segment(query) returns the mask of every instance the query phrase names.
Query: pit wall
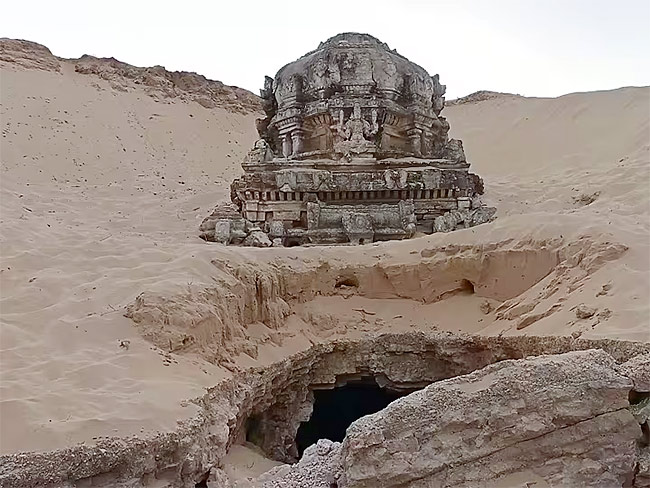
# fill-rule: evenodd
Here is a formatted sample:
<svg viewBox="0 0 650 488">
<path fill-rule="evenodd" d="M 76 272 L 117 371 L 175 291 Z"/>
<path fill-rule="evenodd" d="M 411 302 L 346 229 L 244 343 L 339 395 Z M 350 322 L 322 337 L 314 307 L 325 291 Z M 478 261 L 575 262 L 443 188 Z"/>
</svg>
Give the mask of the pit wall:
<svg viewBox="0 0 650 488">
<path fill-rule="evenodd" d="M 357 295 L 369 298 L 394 298 L 409 299 L 425 304 L 443 300 L 455 294 L 469 289 L 478 296 L 497 301 L 496 318 L 513 322 L 517 329 L 527 328 L 537 321 L 561 310 L 563 301 L 603 265 L 622 256 L 627 248 L 620 244 L 585 239 L 569 242 L 556 239 L 518 243 L 508 240 L 485 246 L 451 246 L 424 250 L 404 261 L 392 262 L 371 261 L 356 265 L 324 261 L 307 263 L 300 260 L 278 259 L 272 263 L 259 262 L 234 264 L 224 260 L 213 260 L 213 282 L 210 286 L 192 285 L 171 295 L 148 292 L 141 293 L 127 308 L 126 315 L 132 319 L 142 335 L 163 350 L 177 353 L 188 352 L 197 354 L 210 362 L 225 364 L 234 356 L 244 353 L 256 359 L 261 342 L 249 334 L 248 325 L 259 321 L 271 330 L 271 341 L 280 344 L 287 317 L 293 313 L 296 305 L 310 301 L 318 296 Z"/>
<path fill-rule="evenodd" d="M 166 482 L 168 486 L 192 487 L 210 471 L 218 469 L 230 446 L 244 437 L 248 418 L 263 415 L 271 409 L 289 414 L 305 408 L 305 394 L 311 386 L 335 385 L 338 378 L 363 374 L 379 376 L 396 385 L 424 384 L 470 372 L 500 360 L 594 348 L 603 349 L 620 362 L 650 351 L 650 344 L 608 340 L 588 340 L 565 337 L 498 337 L 458 336 L 447 333 L 406 333 L 402 334 L 387 334 L 356 340 L 343 339 L 314 345 L 307 349 L 268 366 L 235 373 L 192 402 L 200 407 L 200 413 L 194 418 L 179 425 L 176 431 L 142 439 L 136 437 L 100 440 L 94 445 L 78 445 L 68 449 L 43 453 L 25 453 L 0 457 L 0 486 L 23 487 L 62 487 L 74 482 L 78 486 L 114 486 L 131 487 Z M 266 443 L 272 448 L 294 437 L 300 418 L 284 423 L 284 429 L 275 437 L 268 437 Z"/>
</svg>

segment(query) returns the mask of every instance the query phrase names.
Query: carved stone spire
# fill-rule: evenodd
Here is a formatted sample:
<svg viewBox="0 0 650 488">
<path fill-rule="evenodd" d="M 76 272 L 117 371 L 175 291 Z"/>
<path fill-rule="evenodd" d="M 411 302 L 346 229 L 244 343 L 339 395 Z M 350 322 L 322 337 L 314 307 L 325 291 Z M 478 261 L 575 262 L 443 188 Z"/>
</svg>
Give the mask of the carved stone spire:
<svg viewBox="0 0 650 488">
<path fill-rule="evenodd" d="M 257 124 L 261 139 L 242 164 L 244 175 L 232 183 L 231 195 L 242 216 L 239 221 L 229 220 L 219 224 L 219 232 L 212 231 L 213 238 L 230 243 L 271 243 L 289 245 L 311 242 L 365 242 L 412 237 L 416 231 L 428 233 L 481 223 L 492 218 L 495 209 L 482 207 L 477 197 L 483 192 L 482 179 L 469 172 L 461 141 L 448 139 L 449 125 L 443 115 L 445 87 L 437 74 L 432 77 L 423 69 L 368 34 L 344 33 L 321 43 L 317 49 L 280 69 L 274 78 L 266 77 L 261 92 L 266 117 Z"/>
</svg>

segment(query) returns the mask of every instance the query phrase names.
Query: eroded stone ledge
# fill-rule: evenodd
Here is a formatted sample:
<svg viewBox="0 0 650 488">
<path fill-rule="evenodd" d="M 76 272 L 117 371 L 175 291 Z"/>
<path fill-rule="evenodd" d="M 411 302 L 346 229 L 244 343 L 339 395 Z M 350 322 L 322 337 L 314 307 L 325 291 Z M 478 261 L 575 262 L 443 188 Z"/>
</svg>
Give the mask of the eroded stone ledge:
<svg viewBox="0 0 650 488">
<path fill-rule="evenodd" d="M 307 488 L 392 488 L 529 486 L 589 486 L 593 487 L 634 486 L 643 468 L 639 451 L 641 433 L 637 422 L 628 408 L 628 395 L 633 383 L 631 379 L 618 373 L 614 359 L 603 350 L 588 350 L 499 362 L 469 374 L 437 382 L 422 390 L 397 400 L 377 413 L 360 418 L 350 426 L 342 443 L 337 445 L 322 440 L 313 449 L 309 449 L 297 465 L 272 469 L 248 486 Z"/>
<path fill-rule="evenodd" d="M 427 305 L 468 290 L 480 297 L 496 301 L 495 319 L 529 330 L 531 325 L 547 316 L 561 311 L 572 293 L 579 289 L 603 265 L 624 255 L 627 248 L 621 244 L 586 237 L 568 241 L 561 239 L 541 239 L 522 243 L 509 239 L 486 245 L 451 245 L 421 249 L 411 259 L 348 262 L 332 259 L 306 263 L 279 255 L 273 262 L 233 262 L 225 259 L 213 260 L 212 282 L 185 287 L 170 295 L 144 291 L 127 308 L 126 315 L 134 321 L 140 333 L 148 340 L 167 352 L 196 354 L 211 362 L 222 363 L 241 353 L 256 357 L 260 341 L 247 332 L 248 324 L 261 322 L 271 329 L 271 342 L 281 343 L 285 320 L 298 306 L 319 296 L 356 295 L 373 299 L 395 298 L 413 300 Z M 607 320 L 607 310 L 602 310 L 592 321 Z M 341 333 L 346 333 L 346 324 L 340 324 Z M 312 329 L 318 334 L 317 323 Z M 519 270 L 515 277 L 511 269 Z"/>
<path fill-rule="evenodd" d="M 303 400 L 311 385 L 335 384 L 337 377 L 362 373 L 383 374 L 394 383 L 418 381 L 431 382 L 468 373 L 500 360 L 594 348 L 603 349 L 620 363 L 636 355 L 650 352 L 650 344 L 608 340 L 588 340 L 565 337 L 488 337 L 434 333 L 381 334 L 357 340 L 342 339 L 318 344 L 266 367 L 236 373 L 192 401 L 201 407 L 200 413 L 194 418 L 179 425 L 176 431 L 142 439 L 136 437 L 102 440 L 93 445 L 78 445 L 67 449 L 44 453 L 25 453 L 3 456 L 0 463 L 0 480 L 6 487 L 63 486 L 67 483 L 83 480 L 96 486 L 136 486 L 163 479 L 171 486 L 194 486 L 210 469 L 218 468 L 229 447 L 245 433 L 247 419 L 254 415 L 262 415 L 271 408 L 293 414 L 291 402 L 295 400 L 304 406 Z M 299 419 L 294 419 L 278 437 L 285 440 L 295 434 Z M 275 445 L 276 438 L 267 440 L 269 446 Z"/>
</svg>

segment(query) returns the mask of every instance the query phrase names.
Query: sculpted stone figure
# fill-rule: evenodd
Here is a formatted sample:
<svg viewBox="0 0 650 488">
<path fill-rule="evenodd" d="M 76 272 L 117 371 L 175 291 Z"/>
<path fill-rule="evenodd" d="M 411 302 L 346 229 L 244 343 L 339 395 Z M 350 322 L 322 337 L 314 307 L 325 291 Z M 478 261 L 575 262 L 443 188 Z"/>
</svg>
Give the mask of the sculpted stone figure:
<svg viewBox="0 0 650 488">
<path fill-rule="evenodd" d="M 260 90 L 260 94 L 262 99 L 266 102 L 272 98 L 274 93 L 273 89 L 274 79 L 268 76 L 265 76 L 264 84 L 264 88 Z"/>
<path fill-rule="evenodd" d="M 335 128 L 340 140 L 334 146 L 335 152 L 339 153 L 349 158 L 352 153 L 359 155 L 366 153 L 371 155 L 377 149 L 371 138 L 376 134 L 379 129 L 377 121 L 377 113 L 376 109 L 371 109 L 371 117 L 372 123 L 370 123 L 362 117 L 359 103 L 355 103 L 351 114 L 347 121 L 343 124 L 344 116 L 343 110 L 339 111 L 338 123 Z"/>
<path fill-rule="evenodd" d="M 254 148 L 248 153 L 246 157 L 246 161 L 251 163 L 255 162 L 259 163 L 272 160 L 273 154 L 269 145 L 268 142 L 263 139 L 259 139 L 255 144 Z"/>
<path fill-rule="evenodd" d="M 327 60 L 320 58 L 315 64 L 311 66 L 310 70 L 311 74 L 311 78 L 310 79 L 312 88 L 316 90 L 321 90 L 327 87 L 328 81 L 328 73 L 329 73 Z"/>
<path fill-rule="evenodd" d="M 388 169 L 384 171 L 384 177 L 385 183 L 387 188 L 392 189 L 399 189 L 406 188 L 408 178 L 408 174 L 405 170 Z"/>
<path fill-rule="evenodd" d="M 361 117 L 361 109 L 359 104 L 355 102 L 353 109 L 353 113 L 345 124 L 342 123 L 343 117 L 343 111 L 339 111 L 339 125 L 336 127 L 339 134 L 344 140 L 348 140 L 354 142 L 360 142 L 368 140 L 372 136 L 377 133 L 378 128 L 377 121 L 377 112 L 374 108 L 372 111 L 372 125 Z"/>
<path fill-rule="evenodd" d="M 369 123 L 361 118 L 361 110 L 359 104 L 355 103 L 352 116 L 349 119 L 344 126 L 345 139 L 355 142 L 360 142 L 366 140 L 366 136 L 369 136 L 371 131 Z"/>
<path fill-rule="evenodd" d="M 266 77 L 261 93 L 265 115 L 257 124 L 260 139 L 243 162 L 244 175 L 233 182 L 231 188 L 232 200 L 250 229 L 273 234 L 274 247 L 279 240 L 285 245 L 309 243 L 359 243 L 380 240 L 409 238 L 417 232 L 428 233 L 473 225 L 493 216 L 493 211 L 475 212 L 484 186 L 480 177 L 471 173 L 460 141 L 448 139 L 449 125 L 443 115 L 445 87 L 437 75 L 432 75 L 368 34 L 344 33 L 321 43 L 318 48 L 280 69 L 274 78 Z M 213 239 L 207 227 L 203 232 L 205 239 Z M 446 214 L 445 225 L 435 225 Z M 258 238 L 243 242 L 261 242 Z"/>
<path fill-rule="evenodd" d="M 444 95 L 446 91 L 446 86 L 439 83 L 439 74 L 435 74 L 431 79 L 433 84 L 432 93 L 432 105 L 434 111 L 437 117 L 442 110 L 444 106 Z"/>
</svg>

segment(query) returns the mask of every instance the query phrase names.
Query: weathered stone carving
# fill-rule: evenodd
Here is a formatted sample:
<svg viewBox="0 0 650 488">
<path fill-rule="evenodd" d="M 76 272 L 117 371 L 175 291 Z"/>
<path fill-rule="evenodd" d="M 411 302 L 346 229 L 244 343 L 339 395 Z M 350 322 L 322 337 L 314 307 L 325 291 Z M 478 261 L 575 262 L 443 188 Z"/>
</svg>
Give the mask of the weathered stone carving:
<svg viewBox="0 0 650 488">
<path fill-rule="evenodd" d="M 483 193 L 483 182 L 477 175 L 469 172 L 461 141 L 448 138 L 449 124 L 442 115 L 446 87 L 440 83 L 438 74 L 432 77 L 423 69 L 368 34 L 347 33 L 338 35 L 321 44 L 316 50 L 283 67 L 274 78 L 266 77 L 261 94 L 265 116 L 257 125 L 260 138 L 242 164 L 244 175 L 232 183 L 231 194 L 243 217 L 269 234 L 273 223 L 273 237 L 288 245 L 312 242 L 337 243 L 409 238 L 417 231 L 428 233 L 473 225 L 486 219 L 460 219 L 460 225 L 434 225 L 435 220 L 449 212 L 474 210 L 475 197 Z M 494 210 L 480 213 L 492 218 Z M 210 231 L 204 231 L 204 237 L 211 241 Z M 403 215 L 404 209 L 411 209 L 409 217 Z M 280 235 L 278 221 L 285 231 Z M 413 202 L 405 206 L 399 202 Z"/>
<path fill-rule="evenodd" d="M 354 103 L 353 112 L 345 124 L 343 124 L 344 113 L 343 109 L 339 111 L 339 121 L 336 127 L 337 133 L 341 140 L 334 144 L 334 153 L 341 154 L 349 160 L 353 154 L 359 156 L 364 155 L 371 157 L 374 153 L 375 149 L 375 145 L 370 139 L 378 132 L 377 113 L 376 109 L 372 109 L 371 114 L 372 120 L 372 124 L 361 117 L 361 109 L 359 103 Z"/>
</svg>

